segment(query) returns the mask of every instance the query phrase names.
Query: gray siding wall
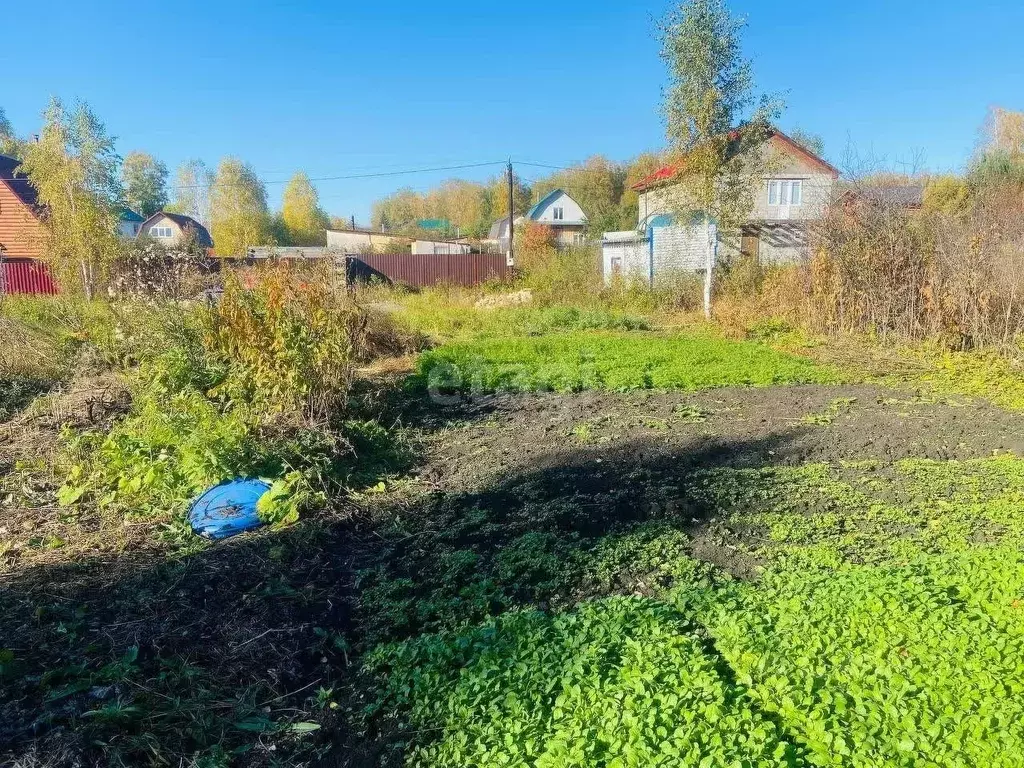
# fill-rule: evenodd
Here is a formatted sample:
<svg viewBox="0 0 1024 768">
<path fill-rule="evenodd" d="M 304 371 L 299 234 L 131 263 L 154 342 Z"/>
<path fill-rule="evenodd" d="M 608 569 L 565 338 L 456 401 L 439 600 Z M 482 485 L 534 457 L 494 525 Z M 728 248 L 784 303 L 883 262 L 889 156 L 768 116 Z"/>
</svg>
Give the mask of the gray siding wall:
<svg viewBox="0 0 1024 768">
<path fill-rule="evenodd" d="M 753 221 L 781 221 L 785 220 L 806 221 L 821 219 L 834 193 L 836 180 L 833 174 L 824 170 L 821 166 L 789 151 L 781 151 L 770 142 L 764 146 L 765 162 L 769 170 L 764 179 L 760 180 L 749 219 Z M 639 225 L 643 226 L 647 220 L 656 215 L 686 212 L 694 207 L 681 185 L 667 185 L 639 193 Z M 802 181 L 802 205 L 789 207 L 788 216 L 784 216 L 784 209 L 778 205 L 769 205 L 769 182 L 774 179 Z"/>
<path fill-rule="evenodd" d="M 793 223 L 760 225 L 757 229 L 759 263 L 765 266 L 801 263 L 808 256 L 808 223 L 798 221 Z M 737 235 L 728 237 L 722 236 L 719 248 L 720 261 L 740 256 L 740 239 Z"/>
<path fill-rule="evenodd" d="M 706 268 L 707 256 L 710 243 L 714 243 L 718 235 L 714 226 L 706 227 L 701 225 L 680 227 L 676 226 L 653 229 L 655 274 L 676 271 L 698 271 Z"/>
<path fill-rule="evenodd" d="M 707 227 L 701 226 L 659 227 L 652 230 L 651 238 L 641 237 L 631 240 L 622 240 L 603 243 L 603 269 L 605 281 L 611 281 L 613 274 L 612 261 L 616 258 L 622 258 L 622 275 L 627 278 L 648 280 L 653 261 L 654 278 L 656 283 L 659 277 L 678 272 L 695 272 L 705 268 L 709 246 L 718 236 L 714 226 Z"/>
</svg>

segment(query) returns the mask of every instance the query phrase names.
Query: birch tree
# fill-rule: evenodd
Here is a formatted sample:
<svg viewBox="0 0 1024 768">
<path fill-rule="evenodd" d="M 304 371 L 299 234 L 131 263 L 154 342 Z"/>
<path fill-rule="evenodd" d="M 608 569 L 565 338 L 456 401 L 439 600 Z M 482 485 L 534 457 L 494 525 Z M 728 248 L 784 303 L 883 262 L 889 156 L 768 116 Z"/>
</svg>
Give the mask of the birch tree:
<svg viewBox="0 0 1024 768">
<path fill-rule="evenodd" d="M 172 203 L 165 210 L 187 215 L 206 226 L 210 225 L 209 191 L 213 181 L 213 175 L 202 160 L 192 159 L 179 166 L 175 174 L 174 195 Z"/>
<path fill-rule="evenodd" d="M 218 254 L 226 256 L 244 256 L 248 247 L 268 244 L 271 238 L 270 227 L 271 222 L 267 204 L 265 187 L 253 169 L 237 158 L 227 157 L 220 162 L 210 191 L 210 227 L 215 249 Z"/>
<path fill-rule="evenodd" d="M 0 154 L 12 156 L 16 156 L 20 154 L 19 143 L 15 135 L 13 127 L 7 117 L 4 109 L 0 106 Z"/>
<path fill-rule="evenodd" d="M 24 143 L 22 169 L 29 177 L 44 208 L 45 252 L 66 286 L 78 282 L 87 298 L 91 299 L 107 268 L 119 255 L 121 244 L 117 235 L 118 213 L 122 192 L 118 174 L 120 159 L 114 149 L 114 141 L 88 106 L 82 103 L 70 112 L 54 97 L 44 113 L 39 141 Z"/>
<path fill-rule="evenodd" d="M 168 201 L 166 185 L 168 174 L 166 165 L 149 154 L 141 152 L 131 152 L 125 157 L 122 169 L 122 176 L 125 194 L 125 201 L 128 207 L 145 217 L 162 210 Z"/>
<path fill-rule="evenodd" d="M 281 222 L 284 230 L 283 234 L 287 244 L 298 246 L 317 246 L 326 244 L 326 230 L 328 226 L 328 218 L 325 212 L 320 208 L 318 194 L 305 172 L 300 172 L 295 174 L 284 189 L 282 201 Z"/>
<path fill-rule="evenodd" d="M 668 66 L 669 80 L 663 106 L 669 140 L 678 157 L 681 213 L 698 212 L 709 232 L 704 282 L 704 313 L 710 319 L 717 242 L 710 225 L 725 233 L 736 230 L 747 219 L 765 171 L 762 148 L 770 134 L 771 123 L 782 109 L 778 99 L 755 96 L 751 64 L 741 53 L 741 35 L 746 20 L 733 16 L 723 0 L 687 0 L 670 12 L 660 26 L 662 58 Z"/>
</svg>

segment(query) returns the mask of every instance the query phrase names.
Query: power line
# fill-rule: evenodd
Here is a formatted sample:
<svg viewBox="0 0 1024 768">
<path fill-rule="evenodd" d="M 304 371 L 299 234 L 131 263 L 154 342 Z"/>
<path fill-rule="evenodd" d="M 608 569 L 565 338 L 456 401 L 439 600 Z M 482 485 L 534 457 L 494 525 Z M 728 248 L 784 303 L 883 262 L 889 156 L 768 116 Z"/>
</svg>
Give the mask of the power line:
<svg viewBox="0 0 1024 768">
<path fill-rule="evenodd" d="M 346 180 L 392 177 L 396 176 L 477 168 L 501 165 L 505 165 L 506 161 L 493 161 L 489 162 L 472 163 L 424 168 L 407 169 L 392 171 L 368 173 L 348 174 L 333 176 L 313 177 L 308 180 L 312 182 Z M 207 189 L 212 188 L 212 184 L 182 185 L 168 185 L 167 190 Z M 3 182 L 25 182 L 30 183 L 31 179 L 27 177 L 18 177 L 16 178 L 0 178 Z M 287 184 L 291 179 L 279 180 L 261 180 L 264 186 L 274 184 Z M 237 184 L 229 186 L 246 186 Z"/>
<path fill-rule="evenodd" d="M 415 174 L 469 169 L 505 165 L 508 161 L 490 161 L 486 162 L 441 166 L 361 173 L 352 173 L 330 176 L 312 177 L 308 180 L 312 182 L 382 178 Z M 546 169 L 568 171 L 575 173 L 607 173 L 610 169 L 559 165 L 526 161 L 513 161 L 514 165 L 526 166 Z M 179 185 L 166 185 L 167 190 L 209 189 L 214 184 Z M 291 179 L 271 180 L 259 178 L 264 186 L 288 183 Z M 18 177 L 16 178 L 0 178 L 1 181 L 31 183 L 29 177 Z M 269 173 L 287 173 L 274 171 Z"/>
<path fill-rule="evenodd" d="M 526 166 L 542 168 L 558 170 L 572 170 L 573 168 L 569 166 L 562 166 L 544 163 L 538 163 L 526 161 L 517 161 L 516 165 L 524 165 Z"/>
<path fill-rule="evenodd" d="M 612 167 L 604 168 L 589 168 L 578 165 L 572 166 L 566 166 L 544 163 L 540 163 L 524 161 L 519 161 L 515 164 L 522 166 L 527 166 L 547 169 L 567 171 L 575 173 L 600 173 L 604 174 L 614 170 Z"/>
</svg>

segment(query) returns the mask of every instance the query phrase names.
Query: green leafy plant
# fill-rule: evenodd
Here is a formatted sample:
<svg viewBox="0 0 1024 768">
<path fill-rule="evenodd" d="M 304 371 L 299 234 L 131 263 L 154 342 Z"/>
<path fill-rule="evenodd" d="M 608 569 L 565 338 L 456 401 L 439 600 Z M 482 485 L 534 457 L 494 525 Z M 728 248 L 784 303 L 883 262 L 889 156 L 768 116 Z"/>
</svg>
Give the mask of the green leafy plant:
<svg viewBox="0 0 1024 768">
<path fill-rule="evenodd" d="M 576 332 L 537 338 L 524 337 L 453 343 L 422 354 L 412 383 L 436 391 L 555 391 L 658 389 L 695 390 L 733 385 L 760 386 L 788 383 L 835 382 L 840 378 L 836 371 L 755 343 L 730 341 L 712 336 L 593 333 Z"/>
</svg>

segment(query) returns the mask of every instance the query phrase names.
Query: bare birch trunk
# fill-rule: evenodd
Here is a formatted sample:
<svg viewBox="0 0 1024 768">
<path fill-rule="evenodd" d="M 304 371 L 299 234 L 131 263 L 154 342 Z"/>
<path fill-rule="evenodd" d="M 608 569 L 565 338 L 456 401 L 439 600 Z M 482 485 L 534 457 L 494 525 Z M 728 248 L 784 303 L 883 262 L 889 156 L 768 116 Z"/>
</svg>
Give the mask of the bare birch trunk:
<svg viewBox="0 0 1024 768">
<path fill-rule="evenodd" d="M 705 317 L 709 320 L 712 318 L 712 307 L 711 303 L 712 295 L 713 273 L 715 262 L 715 239 L 710 228 L 709 216 L 705 213 L 703 218 L 705 227 L 707 234 L 708 246 L 706 255 L 705 276 L 704 282 L 703 305 Z"/>
</svg>

